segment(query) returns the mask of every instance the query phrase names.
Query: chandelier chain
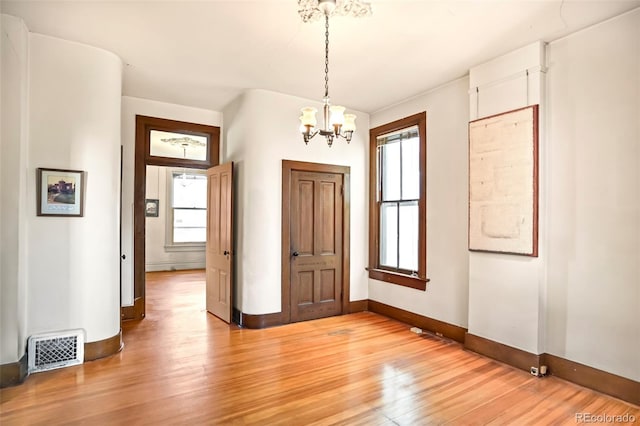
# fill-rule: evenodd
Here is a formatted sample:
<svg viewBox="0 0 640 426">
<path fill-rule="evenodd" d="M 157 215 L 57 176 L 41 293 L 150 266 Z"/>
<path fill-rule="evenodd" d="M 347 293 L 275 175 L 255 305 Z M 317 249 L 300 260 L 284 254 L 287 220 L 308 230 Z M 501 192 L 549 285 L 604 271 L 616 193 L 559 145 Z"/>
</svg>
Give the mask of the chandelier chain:
<svg viewBox="0 0 640 426">
<path fill-rule="evenodd" d="M 356 117 L 354 114 L 344 114 L 345 107 L 341 106 L 331 106 L 329 95 L 329 18 L 336 4 L 336 0 L 298 0 L 299 5 L 306 1 L 313 1 L 318 2 L 317 10 L 324 13 L 325 19 L 325 90 L 322 109 L 323 111 L 323 127 L 318 127 L 316 118 L 317 108 L 311 107 L 302 108 L 302 114 L 300 117 L 301 124 L 300 128 L 305 144 L 308 144 L 311 138 L 319 134 L 325 137 L 328 145 L 332 146 L 334 139 L 340 138 L 344 138 L 348 144 L 352 140 L 352 136 L 356 129 L 355 121 Z M 361 0 L 342 0 L 352 2 Z M 306 23 L 305 16 L 301 15 Z"/>
<path fill-rule="evenodd" d="M 328 98 L 329 94 L 328 82 L 329 80 L 329 23 L 329 17 L 327 14 L 325 17 L 325 98 Z"/>
</svg>

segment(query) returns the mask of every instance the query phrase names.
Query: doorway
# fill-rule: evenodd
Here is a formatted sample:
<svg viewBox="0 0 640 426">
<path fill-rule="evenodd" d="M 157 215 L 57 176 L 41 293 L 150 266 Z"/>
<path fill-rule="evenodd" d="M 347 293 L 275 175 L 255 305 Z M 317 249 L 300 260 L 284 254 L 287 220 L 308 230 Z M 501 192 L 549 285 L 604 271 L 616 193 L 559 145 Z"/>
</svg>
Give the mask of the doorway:
<svg viewBox="0 0 640 426">
<path fill-rule="evenodd" d="M 283 160 L 282 222 L 282 315 L 283 323 L 302 321 L 349 313 L 350 263 L 349 248 L 350 220 L 350 167 Z"/>
<path fill-rule="evenodd" d="M 121 307 L 121 320 L 142 320 L 145 316 L 145 258 L 146 212 L 147 208 L 146 197 L 147 165 L 197 169 L 206 169 L 219 164 L 219 150 L 220 128 L 218 127 L 152 117 L 137 115 L 136 120 L 133 223 L 134 232 L 133 239 L 133 305 Z"/>
<path fill-rule="evenodd" d="M 178 168 L 148 165 L 146 169 L 145 219 L 145 272 L 201 269 L 205 269 L 205 256 L 207 205 L 207 178 L 204 170 L 189 168 Z"/>
</svg>

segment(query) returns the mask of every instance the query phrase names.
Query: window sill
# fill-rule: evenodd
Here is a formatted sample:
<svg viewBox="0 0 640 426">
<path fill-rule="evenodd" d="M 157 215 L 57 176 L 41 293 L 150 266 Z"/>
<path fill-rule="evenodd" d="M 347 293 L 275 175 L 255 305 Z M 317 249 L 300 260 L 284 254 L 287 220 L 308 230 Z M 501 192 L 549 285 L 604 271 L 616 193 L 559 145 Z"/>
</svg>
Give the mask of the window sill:
<svg viewBox="0 0 640 426">
<path fill-rule="evenodd" d="M 369 268 L 368 270 L 369 274 L 369 278 L 378 280 L 398 285 L 412 288 L 424 291 L 426 290 L 426 284 L 430 280 L 427 278 L 422 278 L 415 276 L 407 275 L 379 269 Z"/>
<path fill-rule="evenodd" d="M 200 244 L 196 244 L 170 245 L 165 245 L 165 252 L 196 252 L 205 251 L 205 242 Z"/>
</svg>

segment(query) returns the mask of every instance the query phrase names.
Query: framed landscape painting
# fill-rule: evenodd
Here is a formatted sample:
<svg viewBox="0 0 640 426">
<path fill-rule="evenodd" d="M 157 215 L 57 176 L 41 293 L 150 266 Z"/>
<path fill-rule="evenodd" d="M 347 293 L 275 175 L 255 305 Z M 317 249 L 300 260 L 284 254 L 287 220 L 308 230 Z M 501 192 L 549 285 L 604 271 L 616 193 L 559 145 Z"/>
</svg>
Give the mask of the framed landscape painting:
<svg viewBox="0 0 640 426">
<path fill-rule="evenodd" d="M 38 168 L 36 180 L 37 188 L 37 216 L 59 216 L 82 217 L 84 213 L 85 171 L 57 169 Z"/>
<path fill-rule="evenodd" d="M 159 217 L 159 200 L 157 199 L 146 199 L 145 202 L 145 216 L 148 217 Z"/>
</svg>

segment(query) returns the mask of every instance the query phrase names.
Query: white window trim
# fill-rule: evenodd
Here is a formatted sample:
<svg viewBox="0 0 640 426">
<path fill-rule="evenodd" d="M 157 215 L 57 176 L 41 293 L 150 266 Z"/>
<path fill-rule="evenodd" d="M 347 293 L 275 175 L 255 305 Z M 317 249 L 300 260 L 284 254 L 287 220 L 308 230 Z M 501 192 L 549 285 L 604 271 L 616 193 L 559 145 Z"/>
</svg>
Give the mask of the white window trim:
<svg viewBox="0 0 640 426">
<path fill-rule="evenodd" d="M 196 243 L 177 243 L 173 242 L 173 203 L 172 199 L 173 195 L 173 176 L 175 172 L 181 173 L 186 168 L 167 168 L 166 175 L 166 196 L 167 196 L 165 205 L 166 210 L 165 233 L 165 251 L 170 252 L 203 252 L 206 248 L 206 242 Z M 193 174 L 206 175 L 206 171 L 197 169 L 187 169 L 189 174 Z"/>
</svg>

